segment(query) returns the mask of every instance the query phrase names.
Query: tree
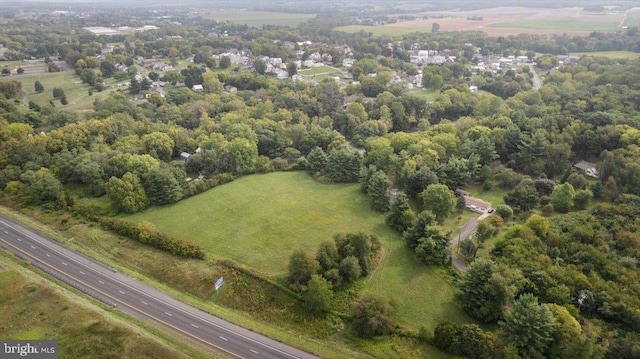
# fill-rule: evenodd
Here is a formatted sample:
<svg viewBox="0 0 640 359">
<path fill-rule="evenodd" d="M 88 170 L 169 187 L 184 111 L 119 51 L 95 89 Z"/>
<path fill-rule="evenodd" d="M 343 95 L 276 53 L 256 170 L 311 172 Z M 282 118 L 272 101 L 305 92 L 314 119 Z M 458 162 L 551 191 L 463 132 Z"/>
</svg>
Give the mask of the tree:
<svg viewBox="0 0 640 359">
<path fill-rule="evenodd" d="M 583 210 L 586 209 L 589 203 L 594 196 L 592 192 L 591 191 L 587 189 L 583 189 L 583 190 L 576 191 L 574 198 L 574 204 L 575 208 L 579 210 Z"/>
<path fill-rule="evenodd" d="M 386 218 L 386 223 L 393 228 L 402 233 L 410 227 L 413 222 L 415 215 L 409 204 L 408 197 L 403 192 L 399 192 L 395 198 L 392 202 L 390 212 Z"/>
<path fill-rule="evenodd" d="M 448 257 L 448 249 L 450 241 L 450 232 L 446 233 L 442 232 L 442 228 L 438 225 L 432 224 L 425 227 L 422 235 L 418 240 L 418 244 L 415 249 L 418 258 L 426 264 L 443 265 Z"/>
<path fill-rule="evenodd" d="M 225 148 L 225 153 L 233 164 L 233 173 L 242 175 L 252 173 L 255 171 L 255 166 L 258 159 L 258 154 L 257 143 L 254 143 L 245 138 L 233 138 Z"/>
<path fill-rule="evenodd" d="M 342 259 L 338 267 L 341 277 L 344 283 L 353 283 L 362 276 L 362 270 L 357 257 L 350 255 Z"/>
<path fill-rule="evenodd" d="M 149 202 L 143 187 L 138 177 L 134 174 L 128 172 L 120 179 L 116 177 L 111 177 L 105 185 L 106 192 L 114 209 L 118 211 L 129 213 L 135 213 L 145 209 Z"/>
<path fill-rule="evenodd" d="M 432 25 L 432 33 L 436 33 L 439 32 L 440 28 L 440 25 L 439 24 L 434 22 Z"/>
<path fill-rule="evenodd" d="M 424 210 L 429 210 L 435 214 L 436 218 L 439 222 L 443 222 L 445 218 L 449 216 L 454 211 L 456 203 L 456 198 L 452 191 L 446 186 L 442 184 L 433 184 L 428 186 L 425 190 L 420 193 L 419 198 L 421 202 L 421 208 Z"/>
<path fill-rule="evenodd" d="M 320 147 L 316 146 L 309 153 L 306 158 L 308 167 L 313 174 L 320 173 L 320 174 L 324 173 L 327 165 L 327 156 L 325 152 Z"/>
<path fill-rule="evenodd" d="M 221 57 L 218 64 L 221 69 L 226 69 L 231 65 L 231 61 L 229 57 L 229 56 L 225 56 L 227 55 Z"/>
<path fill-rule="evenodd" d="M 157 205 L 161 205 L 174 203 L 182 199 L 183 194 L 183 190 L 180 183 L 169 170 L 161 168 L 156 168 L 150 172 L 145 184 L 146 192 L 151 203 Z"/>
<path fill-rule="evenodd" d="M 381 298 L 372 296 L 366 296 L 354 304 L 352 311 L 352 315 L 354 330 L 358 336 L 365 337 L 370 337 L 390 334 L 394 329 L 393 314 L 395 310 L 395 306 L 390 302 Z"/>
<path fill-rule="evenodd" d="M 551 195 L 551 203 L 556 211 L 560 213 L 567 213 L 573 205 L 573 201 L 575 194 L 574 187 L 568 182 L 561 185 L 556 186 L 553 191 Z"/>
<path fill-rule="evenodd" d="M 36 171 L 28 170 L 19 177 L 21 181 L 27 184 L 25 190 L 28 197 L 28 202 L 34 204 L 41 204 L 49 202 L 55 203 L 61 198 L 63 191 L 62 184 L 47 168 L 43 167 Z"/>
<path fill-rule="evenodd" d="M 539 196 L 533 183 L 531 181 L 526 183 L 522 183 L 517 186 L 504 197 L 505 203 L 510 206 L 523 211 L 528 211 L 534 208 L 538 204 Z"/>
<path fill-rule="evenodd" d="M 474 257 L 476 253 L 477 248 L 472 239 L 470 238 L 466 238 L 460 242 L 460 251 L 463 256 L 467 259 L 470 259 Z"/>
<path fill-rule="evenodd" d="M 467 269 L 462 275 L 459 283 L 460 297 L 463 307 L 468 314 L 477 319 L 484 322 L 495 322 L 501 318 L 503 309 L 506 305 L 508 300 L 512 294 L 505 280 L 500 275 L 495 263 L 489 259 L 481 258 L 471 263 Z"/>
<path fill-rule="evenodd" d="M 522 357 L 531 358 L 545 358 L 545 353 L 552 341 L 556 326 L 556 322 L 552 313 L 546 304 L 538 304 L 538 298 L 531 294 L 527 293 L 522 295 L 514 302 L 513 309 L 506 314 L 504 321 L 500 323 L 500 327 L 505 331 L 505 334 L 510 343 L 516 347 Z"/>
<path fill-rule="evenodd" d="M 315 258 L 309 253 L 303 250 L 295 250 L 291 255 L 289 260 L 287 281 L 293 290 L 300 292 L 306 291 L 306 285 L 314 274 L 318 273 L 319 265 Z"/>
<path fill-rule="evenodd" d="M 426 189 L 430 185 L 439 182 L 438 176 L 428 168 L 424 167 L 417 171 L 410 177 L 406 186 L 406 192 L 409 197 L 416 199 L 420 193 Z"/>
<path fill-rule="evenodd" d="M 436 224 L 436 218 L 434 214 L 430 211 L 422 211 L 417 215 L 410 228 L 405 232 L 403 236 L 409 248 L 415 249 L 419 243 L 419 239 L 425 235 L 426 227 Z"/>
<path fill-rule="evenodd" d="M 512 218 L 514 213 L 512 208 L 509 205 L 503 204 L 496 206 L 496 214 L 497 214 L 502 218 L 506 220 Z"/>
<path fill-rule="evenodd" d="M 167 162 L 171 160 L 172 155 L 175 144 L 172 138 L 165 133 L 161 132 L 153 132 L 142 136 L 142 142 L 145 148 L 145 152 L 154 157 Z"/>
<path fill-rule="evenodd" d="M 39 93 L 42 93 L 44 91 L 44 87 L 43 86 L 39 80 L 36 80 L 34 84 L 35 91 Z"/>
<path fill-rule="evenodd" d="M 17 70 L 17 74 L 22 74 L 26 71 L 21 67 L 18 67 Z"/>
<path fill-rule="evenodd" d="M 533 214 L 526 220 L 526 226 L 532 229 L 538 237 L 542 239 L 546 238 L 549 230 L 550 224 L 548 219 L 537 214 Z"/>
<path fill-rule="evenodd" d="M 345 147 L 338 150 L 331 150 L 327 159 L 327 178 L 333 182 L 356 182 L 358 179 L 362 161 L 361 156 L 358 152 L 352 151 Z"/>
<path fill-rule="evenodd" d="M 291 77 L 297 74 L 297 65 L 293 62 L 289 62 L 286 67 L 287 72 L 290 77 Z"/>
<path fill-rule="evenodd" d="M 309 312 L 315 315 L 322 315 L 330 311 L 332 307 L 333 297 L 332 285 L 320 275 L 314 274 L 307 283 L 307 291 L 303 297 L 304 306 Z"/>
<path fill-rule="evenodd" d="M 376 171 L 368 181 L 368 189 L 367 194 L 372 200 L 373 204 L 373 208 L 381 212 L 385 212 L 389 209 L 391 198 L 388 188 L 391 186 L 391 182 L 383 171 Z"/>
<path fill-rule="evenodd" d="M 256 59 L 253 64 L 253 68 L 256 73 L 260 75 L 264 75 L 266 71 L 267 67 L 267 65 L 264 60 L 260 59 Z"/>
<path fill-rule="evenodd" d="M 64 91 L 62 89 L 54 87 L 52 93 L 53 91 L 53 97 L 55 98 L 59 98 L 63 96 L 64 96 Z"/>
<path fill-rule="evenodd" d="M 66 105 L 68 104 L 68 100 L 66 96 L 67 95 L 64 95 L 60 97 L 60 101 L 62 105 Z"/>
<path fill-rule="evenodd" d="M 456 200 L 455 209 L 459 211 L 460 212 L 464 211 L 465 208 L 466 210 L 466 200 L 465 196 L 461 195 L 459 196 L 458 196 Z"/>
</svg>

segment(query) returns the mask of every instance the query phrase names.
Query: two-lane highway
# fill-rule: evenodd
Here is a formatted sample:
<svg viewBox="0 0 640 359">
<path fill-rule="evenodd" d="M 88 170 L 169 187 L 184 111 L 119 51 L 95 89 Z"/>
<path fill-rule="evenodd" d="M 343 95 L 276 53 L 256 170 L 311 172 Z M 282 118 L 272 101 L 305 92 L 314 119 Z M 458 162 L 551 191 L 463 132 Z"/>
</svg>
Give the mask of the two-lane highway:
<svg viewBox="0 0 640 359">
<path fill-rule="evenodd" d="M 0 245 L 28 262 L 76 288 L 102 301 L 142 320 L 151 320 L 169 328 L 174 331 L 234 358 L 259 358 L 316 359 L 317 357 L 293 347 L 288 346 L 225 321 L 175 299 L 165 293 L 120 273 L 90 258 L 68 248 L 6 217 L 0 216 Z"/>
</svg>

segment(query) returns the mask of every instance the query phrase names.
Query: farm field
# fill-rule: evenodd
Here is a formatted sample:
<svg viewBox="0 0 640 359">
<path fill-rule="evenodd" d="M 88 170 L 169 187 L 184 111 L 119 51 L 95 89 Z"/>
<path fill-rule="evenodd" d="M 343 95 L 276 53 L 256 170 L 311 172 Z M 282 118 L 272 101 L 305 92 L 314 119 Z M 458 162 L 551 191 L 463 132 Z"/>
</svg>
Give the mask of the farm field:
<svg viewBox="0 0 640 359">
<path fill-rule="evenodd" d="M 316 14 L 302 14 L 286 13 L 259 11 L 252 11 L 232 10 L 226 11 L 222 10 L 218 11 L 204 10 L 200 9 L 192 13 L 192 15 L 210 19 L 214 19 L 220 21 L 228 21 L 239 24 L 245 24 L 254 27 L 260 27 L 263 25 L 281 25 L 294 26 L 307 21 L 316 17 Z"/>
<path fill-rule="evenodd" d="M 212 256 L 230 258 L 269 275 L 278 275 L 286 273 L 289 255 L 296 249 L 305 249 L 314 253 L 321 240 L 332 238 L 335 234 L 360 231 L 375 234 L 383 241 L 389 238 L 399 239 L 399 235 L 384 224 L 384 215 L 371 209 L 368 199 L 360 193 L 358 184 L 320 184 L 304 172 L 276 172 L 271 174 L 247 176 L 169 206 L 155 207 L 127 218 L 137 222 L 148 221 L 155 224 L 159 230 L 186 238 L 203 246 Z"/>
<path fill-rule="evenodd" d="M 397 15 L 410 15 L 418 17 L 418 19 L 409 21 L 402 21 L 382 26 L 346 26 L 334 28 L 336 30 L 350 32 L 366 31 L 371 32 L 375 35 L 400 35 L 412 32 L 431 32 L 433 23 L 437 23 L 442 31 L 482 31 L 491 36 L 505 36 L 523 33 L 548 35 L 555 34 L 586 35 L 593 31 L 617 31 L 625 19 L 625 14 L 621 12 L 617 13 L 595 14 L 585 13 L 580 7 L 553 9 L 545 9 L 514 7 L 499 7 L 495 8 L 467 11 L 449 11 L 427 12 Z M 635 16 L 635 12 L 630 11 L 627 15 L 627 21 Z"/>
</svg>

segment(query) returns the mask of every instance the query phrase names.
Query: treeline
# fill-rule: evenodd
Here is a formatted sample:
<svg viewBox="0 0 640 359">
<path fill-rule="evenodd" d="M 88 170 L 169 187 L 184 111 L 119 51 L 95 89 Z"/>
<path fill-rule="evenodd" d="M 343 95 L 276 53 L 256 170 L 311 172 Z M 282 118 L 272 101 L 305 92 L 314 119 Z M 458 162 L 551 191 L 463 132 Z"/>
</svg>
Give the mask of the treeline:
<svg viewBox="0 0 640 359">
<path fill-rule="evenodd" d="M 206 254 L 203 248 L 200 246 L 184 240 L 164 233 L 157 230 L 154 225 L 148 222 L 137 223 L 124 219 L 117 218 L 113 219 L 102 216 L 99 220 L 100 224 L 107 230 L 111 230 L 121 235 L 126 237 L 165 251 L 177 256 L 189 258 L 204 259 Z"/>
</svg>

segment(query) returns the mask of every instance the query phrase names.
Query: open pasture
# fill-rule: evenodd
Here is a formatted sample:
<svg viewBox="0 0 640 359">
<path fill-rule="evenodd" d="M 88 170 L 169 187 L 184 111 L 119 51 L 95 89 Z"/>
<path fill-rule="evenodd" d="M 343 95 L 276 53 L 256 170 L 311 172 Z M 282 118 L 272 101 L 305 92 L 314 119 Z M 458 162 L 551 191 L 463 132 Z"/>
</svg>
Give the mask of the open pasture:
<svg viewBox="0 0 640 359">
<path fill-rule="evenodd" d="M 238 24 L 245 24 L 254 27 L 262 27 L 262 25 L 277 25 L 296 26 L 300 23 L 305 22 L 316 17 L 316 14 L 306 14 L 288 13 L 257 11 L 229 10 L 210 11 L 212 10 L 196 10 L 192 15 L 210 19 L 214 19 L 218 21 L 229 21 Z"/>
<path fill-rule="evenodd" d="M 379 26 L 342 26 L 334 29 L 349 32 L 367 31 L 379 35 L 400 35 L 412 32 L 431 32 L 433 24 L 437 23 L 440 27 L 440 31 L 482 31 L 491 36 L 503 36 L 514 35 L 522 33 L 548 35 L 555 34 L 586 35 L 593 31 L 617 31 L 625 21 L 625 13 L 621 12 L 598 13 L 598 14 L 584 12 L 580 7 L 552 9 L 512 7 L 500 7 L 468 11 L 439 11 L 408 14 L 400 14 L 396 16 L 407 15 L 415 16 L 416 20 L 405 21 Z M 629 11 L 626 18 L 633 18 L 636 12 Z"/>
</svg>

